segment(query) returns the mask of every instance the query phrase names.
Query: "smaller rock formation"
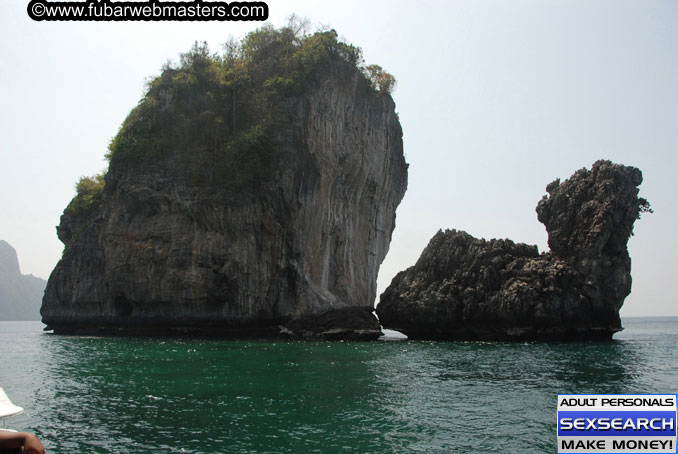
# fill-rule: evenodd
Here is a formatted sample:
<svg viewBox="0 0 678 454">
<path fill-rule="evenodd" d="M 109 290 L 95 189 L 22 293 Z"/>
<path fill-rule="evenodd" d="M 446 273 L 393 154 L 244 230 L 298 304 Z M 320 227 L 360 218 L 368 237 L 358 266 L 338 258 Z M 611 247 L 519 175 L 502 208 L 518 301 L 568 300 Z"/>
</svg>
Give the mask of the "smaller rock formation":
<svg viewBox="0 0 678 454">
<path fill-rule="evenodd" d="M 0 240 L 0 320 L 10 320 L 14 321 L 23 320 L 39 320 L 40 316 L 39 310 L 46 283 L 46 281 L 32 275 L 21 275 L 17 254 L 14 248 L 7 241 Z"/>
<path fill-rule="evenodd" d="M 456 230 L 439 231 L 432 239 L 415 265 L 397 275 L 381 297 L 377 312 L 383 327 L 400 331 L 414 339 L 482 340 L 565 340 L 610 339 L 613 333 L 622 329 L 618 312 L 631 289 L 631 262 L 627 249 L 634 222 L 642 212 L 651 211 L 648 201 L 638 197 L 638 187 L 643 180 L 640 169 L 598 160 L 590 170 L 581 169 L 565 182 L 555 181 L 546 187 L 547 195 L 537 205 L 538 220 L 546 226 L 551 252 L 539 255 L 537 247 L 498 239 L 487 241 Z"/>
</svg>

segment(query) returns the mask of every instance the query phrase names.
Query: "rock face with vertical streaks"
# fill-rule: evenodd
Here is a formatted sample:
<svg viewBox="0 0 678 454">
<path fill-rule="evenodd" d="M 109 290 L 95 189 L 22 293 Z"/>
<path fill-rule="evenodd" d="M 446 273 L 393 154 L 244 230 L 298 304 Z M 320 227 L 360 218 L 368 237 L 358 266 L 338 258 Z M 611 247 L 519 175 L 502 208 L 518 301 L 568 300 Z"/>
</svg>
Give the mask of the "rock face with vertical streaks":
<svg viewBox="0 0 678 454">
<path fill-rule="evenodd" d="M 378 269 L 387 252 L 395 224 L 395 211 L 407 187 L 407 165 L 403 156 L 402 132 L 391 96 L 374 88 L 367 77 L 347 59 L 331 34 L 325 33 L 317 46 L 327 46 L 324 64 L 311 68 L 302 85 L 290 88 L 283 76 L 270 76 L 245 98 L 246 85 L 239 80 L 211 79 L 199 72 L 189 97 L 184 91 L 186 68 L 166 70 L 149 88 L 149 92 L 123 125 L 101 190 L 84 203 L 66 209 L 56 230 L 66 249 L 49 280 L 41 311 L 44 322 L 58 333 L 120 332 L 191 333 L 225 335 L 288 335 L 293 337 L 374 339 L 381 330 L 372 312 Z M 144 140 L 143 159 L 122 154 Z M 184 110 L 199 102 L 200 114 L 190 119 Z M 250 67 L 249 84 L 257 84 L 259 67 Z M 206 63 L 205 75 L 222 63 Z M 204 126 L 208 120 L 215 130 Z"/>
</svg>

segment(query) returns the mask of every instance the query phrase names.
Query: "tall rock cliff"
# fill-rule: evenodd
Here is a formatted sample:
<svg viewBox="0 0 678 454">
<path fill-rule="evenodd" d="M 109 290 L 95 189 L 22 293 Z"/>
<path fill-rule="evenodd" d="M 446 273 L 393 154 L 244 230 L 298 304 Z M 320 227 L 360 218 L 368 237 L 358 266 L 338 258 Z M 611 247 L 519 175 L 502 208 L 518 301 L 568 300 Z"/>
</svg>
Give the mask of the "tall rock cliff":
<svg viewBox="0 0 678 454">
<path fill-rule="evenodd" d="M 45 280 L 34 276 L 21 274 L 16 250 L 6 241 L 0 240 L 0 320 L 38 320 L 40 316 L 39 311 L 46 283 Z"/>
<path fill-rule="evenodd" d="M 627 243 L 640 212 L 651 211 L 646 200 L 638 197 L 638 187 L 643 179 L 639 169 L 598 160 L 589 170 L 581 169 L 562 184 L 558 179 L 546 187 L 548 194 L 537 205 L 538 219 L 546 226 L 551 252 L 540 255 L 536 247 L 505 240 L 483 240 L 455 230 L 439 231 L 432 239 L 414 266 L 398 274 L 380 298 L 377 313 L 384 327 L 398 330 L 415 339 L 504 340 L 556 339 L 561 340 L 607 339 L 622 328 L 618 312 L 631 289 L 631 262 L 627 249 Z"/>
<path fill-rule="evenodd" d="M 403 157 L 402 133 L 392 98 L 357 68 L 357 49 L 338 42 L 333 31 L 298 39 L 285 30 L 262 29 L 245 38 L 237 54 L 215 60 L 202 46 L 183 56 L 181 68 L 168 69 L 150 85 L 148 94 L 126 120 L 111 146 L 111 163 L 106 178 L 80 182 L 78 194 L 63 214 L 57 233 L 65 245 L 63 257 L 50 276 L 42 308 L 43 321 L 57 332 L 191 332 L 217 334 L 270 334 L 338 338 L 373 338 L 381 332 L 372 311 L 378 269 L 388 250 L 395 223 L 395 211 L 407 187 L 407 165 Z"/>
</svg>

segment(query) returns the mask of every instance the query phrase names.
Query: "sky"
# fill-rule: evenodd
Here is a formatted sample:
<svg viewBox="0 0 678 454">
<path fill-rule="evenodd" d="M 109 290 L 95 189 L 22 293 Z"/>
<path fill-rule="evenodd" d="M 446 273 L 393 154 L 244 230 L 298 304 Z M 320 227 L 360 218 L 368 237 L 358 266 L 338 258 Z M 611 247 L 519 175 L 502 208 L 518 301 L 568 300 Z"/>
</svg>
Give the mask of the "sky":
<svg viewBox="0 0 678 454">
<path fill-rule="evenodd" d="M 390 251 L 379 272 L 378 293 L 383 291 L 397 272 L 413 265 L 432 236 L 440 229 L 456 228 L 482 238 L 506 238 L 547 248 L 547 235 L 534 210 L 549 183 L 603 158 L 642 169 L 644 178 L 640 194 L 650 201 L 655 212 L 638 221 L 628 247 L 632 260 L 633 289 L 621 312 L 622 316 L 678 316 L 678 306 L 672 281 L 678 274 L 678 200 L 674 180 L 678 165 L 678 2 L 671 0 L 542 0 L 351 1 L 269 0 L 269 23 L 280 27 L 293 12 L 319 26 L 331 26 L 347 41 L 362 48 L 367 64 L 379 64 L 399 81 L 393 95 L 403 129 L 406 158 L 410 165 L 408 190 L 398 210 Z M 108 167 L 103 155 L 125 117 L 143 96 L 147 80 L 159 74 L 164 63 L 189 50 L 194 41 L 206 41 L 215 52 L 231 37 L 240 38 L 263 22 L 33 22 L 26 13 L 27 0 L 0 0 L 0 238 L 16 247 L 22 272 L 47 279 L 64 250 L 54 231 L 62 212 L 75 193 L 74 184 L 81 176 L 94 174 Z"/>
</svg>

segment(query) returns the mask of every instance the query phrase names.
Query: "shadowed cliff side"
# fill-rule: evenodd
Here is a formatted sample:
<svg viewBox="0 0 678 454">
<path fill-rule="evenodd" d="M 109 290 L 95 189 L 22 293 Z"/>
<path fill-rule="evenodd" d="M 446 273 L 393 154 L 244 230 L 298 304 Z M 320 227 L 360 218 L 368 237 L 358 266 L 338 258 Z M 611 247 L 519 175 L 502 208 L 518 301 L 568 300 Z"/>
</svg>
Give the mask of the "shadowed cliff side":
<svg viewBox="0 0 678 454">
<path fill-rule="evenodd" d="M 106 176 L 79 182 L 78 195 L 64 212 L 57 232 L 66 246 L 63 256 L 50 277 L 41 311 L 44 322 L 58 333 L 112 332 L 189 333 L 228 335 L 282 335 L 323 338 L 376 338 L 381 332 L 375 316 L 364 317 L 375 297 L 377 271 L 388 250 L 395 223 L 395 211 L 407 187 L 407 170 L 402 147 L 402 132 L 391 96 L 392 78 L 382 87 L 378 78 L 391 77 L 379 69 L 373 75 L 360 67 L 360 49 L 338 41 L 333 31 L 301 36 L 289 27 L 277 30 L 266 26 L 229 47 L 223 57 L 212 56 L 203 45 L 182 56 L 180 67 L 169 67 L 149 85 L 148 93 L 126 120 L 111 144 L 110 165 Z M 314 316 L 322 320 L 323 330 L 311 329 Z"/>
<path fill-rule="evenodd" d="M 414 339 L 487 340 L 562 340 L 607 339 L 622 328 L 618 312 L 631 289 L 631 262 L 627 249 L 627 242 L 633 231 L 633 224 L 642 212 L 651 211 L 647 200 L 638 197 L 638 187 L 643 179 L 639 169 L 598 160 L 590 170 L 581 169 L 565 182 L 555 181 L 546 187 L 548 194 L 537 205 L 538 219 L 546 226 L 551 252 L 540 255 L 536 247 L 497 239 L 487 241 L 456 230 L 439 231 L 432 239 L 414 266 L 398 274 L 380 298 L 377 313 L 384 327 L 400 331 Z"/>
</svg>

